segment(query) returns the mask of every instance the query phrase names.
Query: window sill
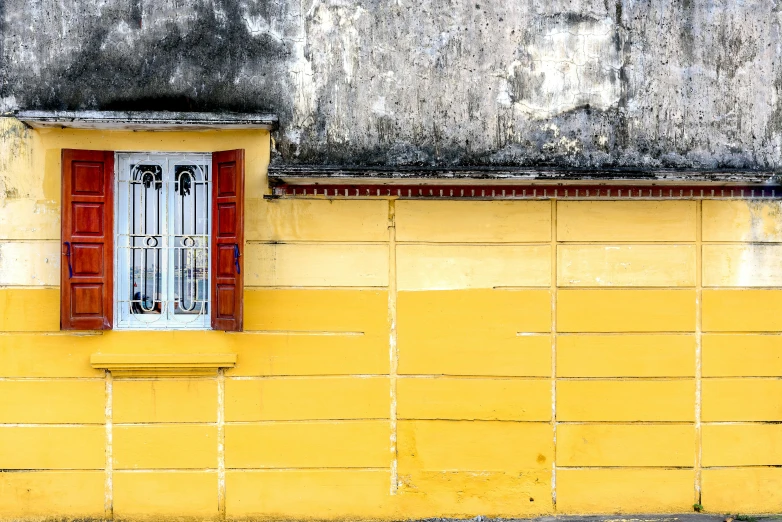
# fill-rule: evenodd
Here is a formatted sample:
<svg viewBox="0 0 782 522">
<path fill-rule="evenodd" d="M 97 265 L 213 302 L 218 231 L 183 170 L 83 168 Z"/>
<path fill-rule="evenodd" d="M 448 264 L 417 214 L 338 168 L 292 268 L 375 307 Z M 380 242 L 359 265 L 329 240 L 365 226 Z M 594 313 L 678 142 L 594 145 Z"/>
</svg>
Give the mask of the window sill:
<svg viewBox="0 0 782 522">
<path fill-rule="evenodd" d="M 181 376 L 212 376 L 217 374 L 218 369 L 235 367 L 237 358 L 236 354 L 104 354 L 96 353 L 91 356 L 91 364 L 92 368 L 108 370 L 116 377 Z"/>
</svg>

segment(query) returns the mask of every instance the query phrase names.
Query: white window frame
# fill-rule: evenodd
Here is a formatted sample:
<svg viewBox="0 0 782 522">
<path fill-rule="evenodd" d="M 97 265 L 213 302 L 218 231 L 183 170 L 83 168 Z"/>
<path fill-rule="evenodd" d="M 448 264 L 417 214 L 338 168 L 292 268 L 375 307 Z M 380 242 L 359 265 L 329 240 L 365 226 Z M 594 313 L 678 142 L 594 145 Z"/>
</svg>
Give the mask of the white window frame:
<svg viewBox="0 0 782 522">
<path fill-rule="evenodd" d="M 115 163 L 114 219 L 115 227 L 114 258 L 114 329 L 135 330 L 211 330 L 211 288 L 212 268 L 211 263 L 212 233 L 212 185 L 214 178 L 211 153 L 165 152 L 115 152 Z M 148 234 L 147 237 L 154 235 L 161 239 L 151 238 L 150 243 L 160 241 L 161 254 L 160 281 L 161 313 L 140 314 L 131 312 L 131 297 L 134 291 L 130 283 L 130 234 L 131 212 L 129 203 L 130 171 L 131 165 L 140 163 L 158 165 L 162 168 L 162 203 L 160 235 Z M 195 241 L 204 240 L 206 252 L 207 275 L 203 297 L 205 306 L 196 305 L 201 313 L 189 314 L 174 313 L 176 296 L 174 258 L 178 248 L 172 244 L 177 236 L 193 236 Z M 206 223 L 197 224 L 195 234 L 185 234 L 184 228 L 177 235 L 176 218 L 170 218 L 178 209 L 175 189 L 174 168 L 178 165 L 207 165 L 207 178 L 205 188 Z M 205 236 L 198 233 L 205 230 Z"/>
</svg>

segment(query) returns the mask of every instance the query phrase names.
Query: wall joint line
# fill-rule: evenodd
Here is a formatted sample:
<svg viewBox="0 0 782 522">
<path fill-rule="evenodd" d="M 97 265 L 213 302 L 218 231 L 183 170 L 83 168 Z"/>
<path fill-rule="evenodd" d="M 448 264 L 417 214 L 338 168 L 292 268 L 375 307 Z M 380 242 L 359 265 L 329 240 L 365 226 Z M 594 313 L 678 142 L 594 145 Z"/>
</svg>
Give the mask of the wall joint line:
<svg viewBox="0 0 782 522">
<path fill-rule="evenodd" d="M 696 205 L 696 313 L 695 336 L 695 427 L 695 482 L 694 487 L 695 503 L 702 504 L 702 429 L 701 425 L 702 409 L 702 214 L 702 200 L 697 200 Z"/>
<path fill-rule="evenodd" d="M 389 360 L 390 366 L 389 370 L 390 392 L 390 450 L 392 458 L 391 467 L 390 495 L 396 495 L 398 487 L 397 406 L 397 383 L 398 361 L 397 336 L 397 290 L 396 257 L 395 199 L 389 200 L 388 219 L 389 247 L 388 308 L 389 340 Z"/>
</svg>

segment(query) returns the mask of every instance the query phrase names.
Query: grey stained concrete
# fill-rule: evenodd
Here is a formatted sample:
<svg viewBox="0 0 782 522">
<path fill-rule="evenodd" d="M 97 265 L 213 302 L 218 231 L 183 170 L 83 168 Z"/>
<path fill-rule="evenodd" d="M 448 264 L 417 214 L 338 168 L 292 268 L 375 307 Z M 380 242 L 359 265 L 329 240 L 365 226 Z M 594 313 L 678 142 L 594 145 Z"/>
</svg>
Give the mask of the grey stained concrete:
<svg viewBox="0 0 782 522">
<path fill-rule="evenodd" d="M 0 0 L 0 112 L 18 109 L 97 110 L 185 110 L 277 113 L 281 127 L 275 136 L 275 163 L 333 165 L 545 166 L 587 168 L 699 168 L 776 169 L 782 167 L 782 14 L 777 0 L 162 0 Z"/>
</svg>

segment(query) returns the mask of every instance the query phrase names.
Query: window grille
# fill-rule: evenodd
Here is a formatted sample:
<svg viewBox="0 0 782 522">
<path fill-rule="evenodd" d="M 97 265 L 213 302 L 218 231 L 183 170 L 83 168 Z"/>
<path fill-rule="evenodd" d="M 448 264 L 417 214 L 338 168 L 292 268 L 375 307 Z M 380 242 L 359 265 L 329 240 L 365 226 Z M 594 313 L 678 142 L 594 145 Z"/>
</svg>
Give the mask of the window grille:
<svg viewBox="0 0 782 522">
<path fill-rule="evenodd" d="M 209 329 L 211 201 L 210 154 L 118 153 L 116 164 L 115 312 L 116 328 L 137 329 Z"/>
</svg>

